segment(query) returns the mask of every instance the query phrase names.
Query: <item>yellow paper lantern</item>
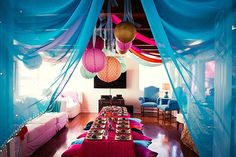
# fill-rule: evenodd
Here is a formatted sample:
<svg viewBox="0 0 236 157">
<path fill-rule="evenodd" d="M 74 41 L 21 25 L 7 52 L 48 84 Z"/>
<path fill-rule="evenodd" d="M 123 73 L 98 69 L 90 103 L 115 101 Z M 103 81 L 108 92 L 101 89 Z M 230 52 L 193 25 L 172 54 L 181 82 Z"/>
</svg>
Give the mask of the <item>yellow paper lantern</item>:
<svg viewBox="0 0 236 157">
<path fill-rule="evenodd" d="M 128 22 L 122 22 L 117 25 L 116 26 L 114 30 L 114 34 L 116 39 L 117 40 L 121 42 L 126 43 L 133 41 L 136 35 L 136 29 L 134 25 L 132 23 Z"/>
<path fill-rule="evenodd" d="M 106 59 L 106 64 L 102 71 L 98 72 L 97 75 L 99 78 L 100 79 L 105 82 L 109 82 L 108 83 L 116 80 L 120 77 L 121 73 L 121 67 L 120 63 L 115 57 L 107 56 Z"/>
</svg>

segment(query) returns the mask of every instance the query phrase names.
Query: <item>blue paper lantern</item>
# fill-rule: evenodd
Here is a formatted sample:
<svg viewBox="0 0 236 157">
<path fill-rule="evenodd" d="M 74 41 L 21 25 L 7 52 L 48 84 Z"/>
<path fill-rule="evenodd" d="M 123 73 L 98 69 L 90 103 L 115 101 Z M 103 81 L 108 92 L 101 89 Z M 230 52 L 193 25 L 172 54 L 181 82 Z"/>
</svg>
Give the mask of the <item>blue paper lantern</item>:
<svg viewBox="0 0 236 157">
<path fill-rule="evenodd" d="M 37 54 L 33 56 L 24 56 L 23 58 L 23 62 L 25 66 L 29 69 L 34 70 L 32 69 L 36 69 L 40 67 L 42 63 L 42 57 L 38 54 Z"/>
<path fill-rule="evenodd" d="M 126 64 L 122 63 L 120 63 L 121 67 L 121 73 L 123 73 L 127 71 L 127 67 Z"/>
</svg>

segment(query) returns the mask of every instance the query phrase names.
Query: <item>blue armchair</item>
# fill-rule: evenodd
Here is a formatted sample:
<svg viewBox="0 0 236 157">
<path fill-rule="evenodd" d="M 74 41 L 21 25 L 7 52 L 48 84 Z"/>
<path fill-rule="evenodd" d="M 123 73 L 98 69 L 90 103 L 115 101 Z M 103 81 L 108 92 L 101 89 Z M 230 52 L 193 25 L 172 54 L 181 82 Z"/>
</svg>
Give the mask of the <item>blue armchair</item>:
<svg viewBox="0 0 236 157">
<path fill-rule="evenodd" d="M 169 111 L 170 113 L 170 117 L 171 119 L 172 111 L 177 111 L 179 114 L 179 106 L 177 100 L 173 100 L 166 98 L 160 98 L 160 105 L 157 106 L 158 110 L 158 113 L 160 109 L 161 110 L 164 112 L 164 121 L 166 117 L 166 112 Z"/>
<path fill-rule="evenodd" d="M 157 105 L 159 104 L 159 88 L 158 88 L 154 86 L 150 86 L 145 88 L 144 89 L 144 95 L 143 97 L 139 97 L 139 101 L 141 106 L 141 113 L 143 117 L 144 115 L 145 109 L 148 110 L 152 109 L 153 111 L 153 108 L 157 109 Z"/>
</svg>

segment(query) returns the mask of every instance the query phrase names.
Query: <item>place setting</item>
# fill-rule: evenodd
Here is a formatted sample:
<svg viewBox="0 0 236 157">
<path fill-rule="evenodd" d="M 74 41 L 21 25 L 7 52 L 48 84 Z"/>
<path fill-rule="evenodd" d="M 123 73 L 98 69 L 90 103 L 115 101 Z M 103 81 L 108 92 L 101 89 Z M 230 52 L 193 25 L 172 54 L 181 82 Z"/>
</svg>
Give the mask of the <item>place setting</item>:
<svg viewBox="0 0 236 157">
<path fill-rule="evenodd" d="M 103 134 L 89 133 L 86 135 L 86 139 L 91 140 L 102 140 L 103 138 Z"/>
<path fill-rule="evenodd" d="M 121 141 L 132 140 L 132 138 L 130 134 L 116 134 L 115 136 L 115 140 Z"/>
</svg>

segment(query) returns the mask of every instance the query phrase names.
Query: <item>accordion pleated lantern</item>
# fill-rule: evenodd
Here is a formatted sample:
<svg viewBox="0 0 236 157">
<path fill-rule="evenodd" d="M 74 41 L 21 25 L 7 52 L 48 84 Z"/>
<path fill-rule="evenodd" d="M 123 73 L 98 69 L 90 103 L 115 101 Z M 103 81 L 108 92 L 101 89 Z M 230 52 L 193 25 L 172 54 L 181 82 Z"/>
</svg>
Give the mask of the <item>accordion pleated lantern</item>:
<svg viewBox="0 0 236 157">
<path fill-rule="evenodd" d="M 38 54 L 35 55 L 31 57 L 29 56 L 24 56 L 23 58 L 23 62 L 25 66 L 29 69 L 34 70 L 32 69 L 36 69 L 40 67 L 42 63 L 42 57 Z"/>
<path fill-rule="evenodd" d="M 126 64 L 122 63 L 120 63 L 121 67 L 121 73 L 123 73 L 127 71 L 127 67 Z"/>
<path fill-rule="evenodd" d="M 91 79 L 95 77 L 96 75 L 96 73 L 92 73 L 88 71 L 82 66 L 81 65 L 80 72 L 83 77 L 87 79 Z"/>
<path fill-rule="evenodd" d="M 102 50 L 94 48 L 90 49 L 87 49 L 84 53 L 82 57 L 82 63 L 85 69 L 92 73 L 95 73 L 100 71 L 104 68 L 106 60 L 106 57 Z"/>
<path fill-rule="evenodd" d="M 114 57 L 107 56 L 106 60 L 106 64 L 103 70 L 97 73 L 98 78 L 105 82 L 112 82 L 116 80 L 120 77 L 121 73 L 121 66 L 119 61 Z"/>
<path fill-rule="evenodd" d="M 96 40 L 94 48 L 96 48 L 102 50 L 104 47 L 104 42 L 103 38 L 99 37 L 101 36 L 96 36 Z M 91 38 L 87 46 L 88 49 L 93 48 L 93 38 Z"/>
<path fill-rule="evenodd" d="M 119 42 L 121 41 L 116 41 L 116 51 L 121 54 L 125 54 L 129 49 L 132 45 L 132 41 L 127 43 Z"/>
<path fill-rule="evenodd" d="M 126 43 L 133 41 L 136 35 L 136 29 L 134 25 L 132 23 L 128 22 L 122 22 L 117 25 L 116 26 L 114 30 L 114 34 L 116 39 L 117 40 L 121 42 Z"/>
</svg>

